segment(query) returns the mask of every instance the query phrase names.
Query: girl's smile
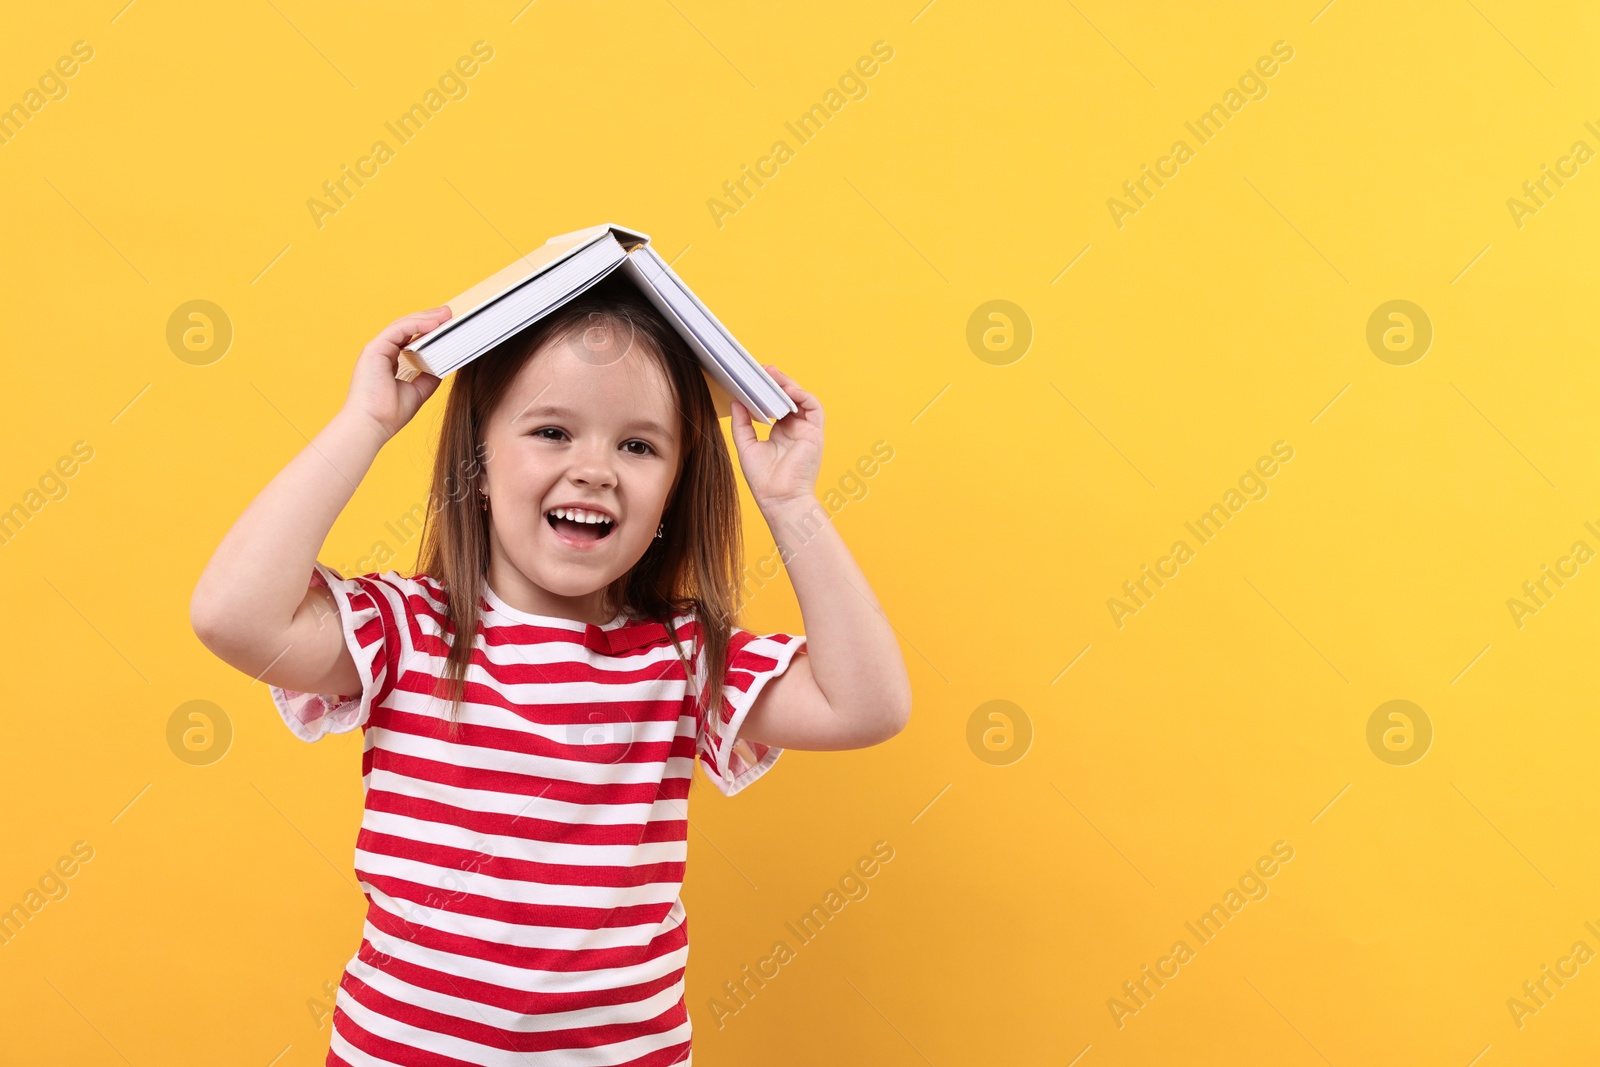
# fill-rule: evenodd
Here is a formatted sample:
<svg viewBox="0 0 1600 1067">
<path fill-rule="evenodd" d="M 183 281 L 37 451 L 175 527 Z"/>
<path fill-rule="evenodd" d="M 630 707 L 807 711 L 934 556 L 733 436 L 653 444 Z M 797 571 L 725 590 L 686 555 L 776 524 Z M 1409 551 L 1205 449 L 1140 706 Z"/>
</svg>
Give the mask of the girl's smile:
<svg viewBox="0 0 1600 1067">
<path fill-rule="evenodd" d="M 560 542 L 581 551 L 588 551 L 607 539 L 616 527 L 618 521 L 603 509 L 579 504 L 553 508 L 546 511 L 545 516 L 548 525 Z"/>
</svg>

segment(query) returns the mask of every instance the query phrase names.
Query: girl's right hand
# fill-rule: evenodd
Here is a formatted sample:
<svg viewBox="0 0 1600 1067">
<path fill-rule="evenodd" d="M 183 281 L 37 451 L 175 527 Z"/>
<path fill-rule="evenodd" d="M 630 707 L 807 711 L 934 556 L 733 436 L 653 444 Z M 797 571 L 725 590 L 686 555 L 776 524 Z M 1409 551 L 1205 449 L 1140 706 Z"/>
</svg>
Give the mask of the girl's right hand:
<svg viewBox="0 0 1600 1067">
<path fill-rule="evenodd" d="M 356 363 L 348 396 L 343 411 L 368 418 L 390 438 L 408 423 L 440 383 L 440 378 L 424 372 L 411 382 L 396 380 L 399 352 L 416 335 L 428 334 L 452 316 L 448 305 L 404 316 L 385 327 L 362 351 Z"/>
</svg>

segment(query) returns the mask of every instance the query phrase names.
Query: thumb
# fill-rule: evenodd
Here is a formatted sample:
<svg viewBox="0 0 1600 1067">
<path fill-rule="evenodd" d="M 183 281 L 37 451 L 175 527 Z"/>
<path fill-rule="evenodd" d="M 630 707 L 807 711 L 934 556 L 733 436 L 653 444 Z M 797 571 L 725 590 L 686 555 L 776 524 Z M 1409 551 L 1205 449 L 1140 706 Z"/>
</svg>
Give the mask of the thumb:
<svg viewBox="0 0 1600 1067">
<path fill-rule="evenodd" d="M 400 383 L 410 388 L 416 396 L 416 407 L 418 408 L 429 399 L 441 384 L 441 378 L 424 372 L 410 382 Z"/>
<path fill-rule="evenodd" d="M 758 441 L 750 414 L 740 401 L 734 398 L 731 402 L 730 408 L 731 416 L 730 421 L 733 439 L 737 448 L 741 451 L 748 446 Z"/>
</svg>

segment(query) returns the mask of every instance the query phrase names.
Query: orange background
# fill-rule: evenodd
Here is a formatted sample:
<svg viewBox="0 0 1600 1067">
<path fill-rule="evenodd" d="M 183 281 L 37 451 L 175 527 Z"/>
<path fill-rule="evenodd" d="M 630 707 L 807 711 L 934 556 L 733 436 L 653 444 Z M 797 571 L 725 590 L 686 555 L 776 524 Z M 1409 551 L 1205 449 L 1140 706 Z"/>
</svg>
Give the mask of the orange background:
<svg viewBox="0 0 1600 1067">
<path fill-rule="evenodd" d="M 111 2 L 19 8 L 0 40 L 0 105 L 22 102 L 79 40 L 93 50 L 0 146 L 9 251 L 0 266 L 12 339 L 0 505 L 25 508 L 0 549 L 10 599 L 0 909 L 57 888 L 0 951 L 0 1028 L 8 1062 L 321 1064 L 329 1032 L 310 1007 L 357 947 L 364 905 L 349 869 L 361 805 L 358 736 L 303 745 L 279 722 L 265 689 L 207 654 L 187 624 L 193 582 L 231 521 L 341 404 L 355 353 L 388 321 L 448 298 L 552 235 L 609 220 L 641 229 L 749 349 L 819 395 L 828 416 L 823 481 L 847 500 L 833 515 L 898 629 L 917 697 L 909 730 L 868 751 L 786 754 L 764 780 L 731 800 L 697 787 L 686 898 L 693 931 L 688 993 L 699 1063 L 1556 1064 L 1594 1058 L 1600 967 L 1582 966 L 1533 1013 L 1507 1007 L 1580 941 L 1600 951 L 1594 651 L 1600 582 L 1570 551 L 1600 547 L 1592 302 L 1600 181 L 1571 148 L 1600 148 L 1595 9 L 1575 4 L 1236 4 L 1156 7 L 850 3 L 758 12 L 734 3 L 496 3 L 361 11 L 287 0 L 237 7 Z M 322 560 L 348 568 L 425 496 L 438 399 L 384 453 L 329 537 Z M 713 1001 L 882 841 L 894 856 L 720 1028 Z M 481 40 L 494 54 L 320 226 L 308 205 Z M 1186 930 L 1280 842 L 1293 851 L 1204 945 Z M 232 339 L 185 353 L 168 324 L 188 301 L 209 300 Z M 781 579 L 753 596 L 744 625 L 767 632 L 801 625 Z M 781 141 L 790 153 L 731 213 L 723 190 Z M 170 725 L 196 699 L 220 712 L 197 757 Z M 1120 626 L 1109 604 L 1150 565 L 1170 575 Z M 1193 956 L 1141 1003 L 1122 988 L 1169 956 L 1180 939 Z M 1549 565 L 1570 575 L 1519 621 L 1508 604 Z M 1548 167 L 1567 170 L 1530 213 L 1507 205 Z M 837 89 L 826 124 L 803 143 L 785 127 Z M 893 51 L 869 78 L 840 83 L 877 41 Z M 1294 454 L 1258 482 L 1240 482 L 1281 440 Z M 1216 503 L 1229 517 L 1204 543 L 1186 528 Z M 1227 120 L 1203 142 L 1185 126 L 1219 103 Z M 749 559 L 773 547 L 747 498 Z M 1413 709 L 1371 735 L 1373 713 L 1395 699 Z M 854 466 L 881 441 L 893 452 L 868 478 Z M 1126 199 L 1146 164 L 1169 177 Z M 1293 54 L 1246 81 L 1278 41 Z M 416 541 L 393 539 L 397 567 L 413 564 Z M 1161 564 L 1180 539 L 1193 558 Z"/>
</svg>

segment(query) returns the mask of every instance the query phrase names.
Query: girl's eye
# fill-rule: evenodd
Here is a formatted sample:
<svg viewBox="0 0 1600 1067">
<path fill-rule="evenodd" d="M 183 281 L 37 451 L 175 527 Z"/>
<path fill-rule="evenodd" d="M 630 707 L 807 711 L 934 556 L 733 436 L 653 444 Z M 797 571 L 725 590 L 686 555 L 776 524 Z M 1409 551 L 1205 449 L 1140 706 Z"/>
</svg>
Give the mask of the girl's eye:
<svg viewBox="0 0 1600 1067">
<path fill-rule="evenodd" d="M 633 455 L 640 456 L 654 454 L 655 450 L 649 443 L 639 439 L 634 439 L 625 443 L 622 447 Z M 530 436 L 552 441 L 561 440 L 566 436 L 564 431 L 557 427 L 543 427 L 529 433 Z"/>
</svg>

